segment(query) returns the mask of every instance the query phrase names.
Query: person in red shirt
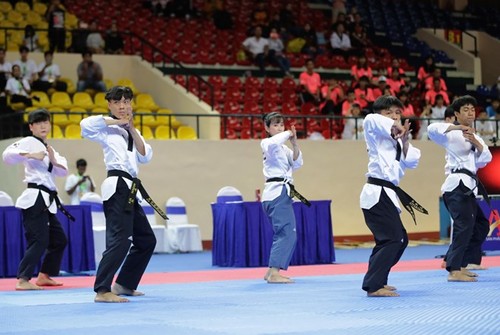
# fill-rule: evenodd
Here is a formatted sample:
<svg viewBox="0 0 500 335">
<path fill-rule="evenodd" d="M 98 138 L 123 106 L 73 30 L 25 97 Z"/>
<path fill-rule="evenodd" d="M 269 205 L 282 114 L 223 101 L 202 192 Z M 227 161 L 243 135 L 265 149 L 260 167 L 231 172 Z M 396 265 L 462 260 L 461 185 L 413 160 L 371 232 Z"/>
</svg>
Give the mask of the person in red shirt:
<svg viewBox="0 0 500 335">
<path fill-rule="evenodd" d="M 352 87 L 355 87 L 359 81 L 361 77 L 366 76 L 371 82 L 373 75 L 372 70 L 370 66 L 368 64 L 366 57 L 363 55 L 358 58 L 358 60 L 357 64 L 352 66 L 351 71 L 351 75 L 353 79 L 352 82 Z"/>
<path fill-rule="evenodd" d="M 426 92 L 425 96 L 425 100 L 426 104 L 434 105 L 435 103 L 436 98 L 437 94 L 442 96 L 445 103 L 445 105 L 449 105 L 450 103 L 449 97 L 446 91 L 442 90 L 441 83 L 440 79 L 434 79 L 434 87 L 433 89 Z"/>
<path fill-rule="evenodd" d="M 312 59 L 308 59 L 305 64 L 306 68 L 306 71 L 302 72 L 299 77 L 299 81 L 302 90 L 301 95 L 303 102 L 311 102 L 319 105 L 321 99 L 320 95 L 321 79 L 318 73 L 314 71 L 314 62 Z"/>
<path fill-rule="evenodd" d="M 394 71 L 390 74 L 392 75 L 387 79 L 387 85 L 390 86 L 390 87 L 392 91 L 393 92 L 397 94 L 401 89 L 401 87 L 405 85 L 405 82 L 401 77 L 400 73 L 398 71 Z"/>
<path fill-rule="evenodd" d="M 366 109 L 371 107 L 371 105 L 375 100 L 372 88 L 369 87 L 369 81 L 368 77 L 364 76 L 362 76 L 359 81 L 359 83 L 354 90 L 356 98 L 360 105 L 361 109 Z"/>
<path fill-rule="evenodd" d="M 342 104 L 341 110 L 342 112 L 342 116 L 344 116 L 348 115 L 352 105 L 355 103 L 359 105 L 359 101 L 356 100 L 356 96 L 353 89 L 349 89 L 347 92 L 347 94 L 346 98 Z"/>
<path fill-rule="evenodd" d="M 430 77 L 429 75 L 425 81 L 425 86 L 426 90 L 432 90 L 434 86 L 434 81 L 438 78 L 440 82 L 440 86 L 442 90 L 447 91 L 447 86 L 442 76 L 442 74 L 441 69 L 437 68 L 435 68 Z"/>
<path fill-rule="evenodd" d="M 398 58 L 394 58 L 392 61 L 392 65 L 387 68 L 387 75 L 390 77 L 392 77 L 392 73 L 394 72 L 398 72 L 401 76 L 404 76 L 405 75 L 405 71 L 400 67 L 400 63 Z"/>
<path fill-rule="evenodd" d="M 430 76 L 431 76 L 434 71 L 435 67 L 434 61 L 432 56 L 428 56 L 425 60 L 424 64 L 419 67 L 417 75 L 417 78 L 419 82 L 425 82 L 426 79 Z"/>
<path fill-rule="evenodd" d="M 331 78 L 327 80 L 327 84 L 321 87 L 321 95 L 324 100 L 320 105 L 320 110 L 322 114 L 337 114 L 337 112 L 340 112 L 340 103 L 344 98 L 344 91 L 335 78 Z"/>
<path fill-rule="evenodd" d="M 387 79 L 385 76 L 381 76 L 378 78 L 377 85 L 374 89 L 373 87 L 373 95 L 375 99 L 383 95 L 385 95 L 385 91 L 387 87 L 390 91 L 390 95 L 395 95 L 387 84 Z"/>
</svg>

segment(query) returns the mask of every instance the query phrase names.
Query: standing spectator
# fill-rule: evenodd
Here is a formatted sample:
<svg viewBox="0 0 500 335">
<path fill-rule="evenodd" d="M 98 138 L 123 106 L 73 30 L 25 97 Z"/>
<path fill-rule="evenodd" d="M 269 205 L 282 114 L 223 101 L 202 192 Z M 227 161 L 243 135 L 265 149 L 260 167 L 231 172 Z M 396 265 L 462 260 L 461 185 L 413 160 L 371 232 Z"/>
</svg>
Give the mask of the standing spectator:
<svg viewBox="0 0 500 335">
<path fill-rule="evenodd" d="M 352 55 L 353 51 L 349 35 L 345 32 L 345 28 L 343 23 L 337 23 L 336 26 L 335 31 L 331 34 L 330 41 L 332 49 L 332 53 L 336 55 L 341 55 L 347 60 L 348 56 Z"/>
<path fill-rule="evenodd" d="M 327 80 L 327 84 L 321 87 L 321 94 L 323 102 L 320 105 L 320 110 L 322 114 L 330 115 L 333 114 L 340 114 L 340 103 L 344 98 L 344 93 L 343 89 L 335 78 L 331 78 Z"/>
<path fill-rule="evenodd" d="M 79 92 L 85 91 L 85 89 L 94 89 L 98 91 L 102 92 L 106 91 L 106 87 L 103 81 L 103 73 L 100 64 L 92 60 L 92 53 L 87 51 L 82 54 L 83 61 L 78 65 L 77 72 L 78 77 L 77 90 Z"/>
<path fill-rule="evenodd" d="M 80 54 L 86 51 L 87 51 L 87 38 L 90 32 L 88 29 L 88 24 L 83 21 L 78 21 L 78 23 L 77 28 L 72 30 L 71 32 L 72 36 L 72 43 L 69 49 L 70 52 L 74 53 L 78 53 Z"/>
<path fill-rule="evenodd" d="M 79 205 L 82 196 L 87 193 L 91 192 L 95 192 L 95 188 L 94 183 L 92 179 L 89 175 L 85 175 L 87 167 L 87 161 L 84 159 L 78 159 L 76 163 L 77 173 L 69 175 L 66 180 L 65 187 L 66 192 L 71 198 L 71 205 Z"/>
<path fill-rule="evenodd" d="M 0 48 L 0 97 L 4 96 L 4 92 L 6 85 L 7 81 L 11 75 L 12 67 L 11 63 L 7 62 L 6 59 L 6 53 L 4 48 Z"/>
<path fill-rule="evenodd" d="M 50 51 L 55 51 L 64 52 L 65 50 L 66 31 L 65 28 L 65 8 L 61 5 L 60 0 L 51 0 L 51 3 L 47 10 L 45 14 L 46 19 L 49 24 L 48 30 L 48 34 L 50 47 Z"/>
<path fill-rule="evenodd" d="M 21 76 L 20 66 L 16 64 L 12 66 L 12 76 L 8 80 L 5 88 L 7 96 L 10 96 L 10 103 L 23 103 L 27 107 L 32 107 L 32 101 L 30 97 L 31 89 L 29 82 Z"/>
<path fill-rule="evenodd" d="M 292 77 L 292 74 L 290 72 L 290 62 L 283 53 L 284 47 L 283 43 L 276 29 L 277 28 L 272 28 L 268 42 L 269 47 L 268 56 L 269 62 L 274 65 L 279 67 L 280 69 L 286 77 Z"/>
<path fill-rule="evenodd" d="M 94 20 L 90 25 L 89 30 L 90 28 L 90 33 L 87 37 L 86 45 L 89 51 L 96 54 L 100 54 L 104 53 L 105 42 L 101 34 L 98 30 L 97 24 Z"/>
<path fill-rule="evenodd" d="M 301 88 L 301 97 L 303 102 L 311 102 L 318 105 L 321 99 L 320 93 L 321 81 L 320 75 L 314 71 L 314 61 L 311 59 L 307 59 L 305 65 L 307 70 L 300 74 L 299 81 Z"/>
<path fill-rule="evenodd" d="M 243 43 L 242 46 L 247 54 L 259 68 L 260 72 L 260 75 L 265 75 L 265 63 L 268 56 L 269 46 L 269 42 L 267 38 L 262 37 L 262 27 L 258 26 L 254 30 L 254 36 L 246 38 Z"/>
<path fill-rule="evenodd" d="M 45 61 L 40 64 L 38 68 L 38 80 L 34 81 L 32 86 L 34 91 L 42 91 L 46 92 L 52 88 L 58 91 L 62 91 L 63 92 L 67 90 L 67 84 L 60 80 L 61 75 L 59 67 L 57 64 L 53 63 L 53 53 L 50 51 L 46 51 L 44 54 Z"/>
<path fill-rule="evenodd" d="M 124 43 L 123 38 L 119 32 L 117 28 L 117 25 L 115 21 L 113 21 L 110 29 L 107 33 L 105 39 L 105 49 L 107 54 L 123 54 Z"/>
<path fill-rule="evenodd" d="M 34 29 L 32 25 L 26 25 L 24 35 L 23 41 L 23 45 L 27 47 L 30 52 L 37 52 L 41 51 L 39 44 L 39 38 Z"/>
<path fill-rule="evenodd" d="M 37 79 L 37 72 L 38 72 L 36 63 L 32 59 L 28 59 L 29 49 L 25 46 L 21 46 L 19 49 L 20 54 L 20 58 L 21 59 L 14 61 L 13 65 L 19 65 L 20 71 L 21 69 L 21 74 L 22 78 L 26 79 L 31 85 L 33 81 Z"/>
</svg>

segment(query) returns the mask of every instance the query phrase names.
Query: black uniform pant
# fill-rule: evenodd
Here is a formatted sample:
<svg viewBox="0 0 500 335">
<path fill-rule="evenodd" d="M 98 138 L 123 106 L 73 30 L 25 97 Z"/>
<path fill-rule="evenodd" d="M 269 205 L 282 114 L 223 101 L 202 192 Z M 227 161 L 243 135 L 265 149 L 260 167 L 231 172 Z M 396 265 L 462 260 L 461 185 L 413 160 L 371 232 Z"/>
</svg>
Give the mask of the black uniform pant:
<svg viewBox="0 0 500 335">
<path fill-rule="evenodd" d="M 380 289 L 387 285 L 389 273 L 392 267 L 398 262 L 402 255 L 408 244 L 408 238 L 407 233 L 402 223 L 398 209 L 393 203 L 384 190 L 382 189 L 379 202 L 370 209 L 363 209 L 364 218 L 367 225 L 374 237 L 376 244 L 369 259 L 368 270 L 363 280 L 362 289 L 370 293 Z"/>
<path fill-rule="evenodd" d="M 67 239 L 63 229 L 55 214 L 49 212 L 44 202 L 41 191 L 34 205 L 27 209 L 22 210 L 23 218 L 23 224 L 25 231 L 25 237 L 27 241 L 27 249 L 20 263 L 18 270 L 17 279 L 22 278 L 28 280 L 32 278 L 36 266 L 46 250 L 46 253 L 40 271 L 51 276 L 58 276 L 64 251 L 67 244 Z"/>
<path fill-rule="evenodd" d="M 139 283 L 153 253 L 156 243 L 156 239 L 152 229 L 142 208 L 136 200 L 133 210 L 129 212 L 124 212 L 124 207 L 127 202 L 130 191 L 127 185 L 123 179 L 119 176 L 115 194 L 108 200 L 103 202 L 103 206 L 106 219 L 106 249 L 103 254 L 103 258 L 99 264 L 96 276 L 94 287 L 94 292 L 110 292 L 113 278 L 115 274 L 122 264 L 120 272 L 116 280 L 117 283 L 129 289 L 133 290 L 137 289 Z"/>
<path fill-rule="evenodd" d="M 446 206 L 453 220 L 453 228 L 450 246 L 446 255 L 446 269 L 449 271 L 457 271 L 462 267 L 466 267 L 468 263 L 480 264 L 482 256 L 481 247 L 489 231 L 489 222 L 484 215 L 476 200 L 474 194 L 466 195 L 466 192 L 471 191 L 461 182 L 453 191 L 444 193 L 443 198 Z"/>
</svg>

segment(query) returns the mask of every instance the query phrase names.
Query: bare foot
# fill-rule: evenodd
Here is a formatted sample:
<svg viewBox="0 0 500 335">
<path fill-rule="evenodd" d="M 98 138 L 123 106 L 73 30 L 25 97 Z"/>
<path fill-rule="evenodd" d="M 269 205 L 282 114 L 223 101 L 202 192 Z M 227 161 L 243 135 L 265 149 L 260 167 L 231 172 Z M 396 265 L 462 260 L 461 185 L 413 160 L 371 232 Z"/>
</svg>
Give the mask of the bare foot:
<svg viewBox="0 0 500 335">
<path fill-rule="evenodd" d="M 475 273 L 470 271 L 465 268 L 461 268 L 461 273 L 470 277 L 477 277 L 479 276 Z"/>
<path fill-rule="evenodd" d="M 120 303 L 129 302 L 129 300 L 125 298 L 120 297 L 115 294 L 111 292 L 103 292 L 101 293 L 97 293 L 95 299 L 93 300 L 97 303 Z"/>
<path fill-rule="evenodd" d="M 136 296 L 143 296 L 146 295 L 142 292 L 130 289 L 127 288 L 117 283 L 115 283 L 112 288 L 112 293 L 116 295 Z"/>
<path fill-rule="evenodd" d="M 43 288 L 38 286 L 35 284 L 31 283 L 27 280 L 23 279 L 19 279 L 17 283 L 16 282 L 15 290 L 19 291 L 32 290 L 43 290 Z"/>
<path fill-rule="evenodd" d="M 36 281 L 36 285 L 41 286 L 62 286 L 63 284 L 64 283 L 58 282 L 57 282 L 51 278 L 46 274 L 40 272 Z"/>
<path fill-rule="evenodd" d="M 294 281 L 287 277 L 282 276 L 279 274 L 273 274 L 269 276 L 268 275 L 267 281 L 268 283 L 273 284 L 287 284 L 294 283 Z"/>
<path fill-rule="evenodd" d="M 384 285 L 384 289 L 391 291 L 396 291 L 397 289 L 396 287 L 389 285 Z"/>
<path fill-rule="evenodd" d="M 466 268 L 468 270 L 486 270 L 489 268 L 485 267 L 484 267 L 478 264 L 474 264 L 470 263 L 472 264 L 468 264 Z"/>
<path fill-rule="evenodd" d="M 391 290 L 384 288 L 382 288 L 374 292 L 369 292 L 368 291 L 367 296 L 372 297 L 399 297 L 399 294 Z"/>
<path fill-rule="evenodd" d="M 274 274 L 276 274 L 287 279 L 291 279 L 289 277 L 279 274 L 279 269 L 275 268 L 269 268 L 264 277 L 264 280 L 268 281 L 266 280 L 270 279 L 268 278 Z"/>
<path fill-rule="evenodd" d="M 456 270 L 457 271 L 451 271 L 448 276 L 448 281 L 451 282 L 476 282 L 477 280 L 476 278 L 472 277 L 469 276 L 460 271 Z"/>
<path fill-rule="evenodd" d="M 446 267 L 446 261 L 443 260 L 441 264 L 441 268 L 445 269 Z"/>
</svg>

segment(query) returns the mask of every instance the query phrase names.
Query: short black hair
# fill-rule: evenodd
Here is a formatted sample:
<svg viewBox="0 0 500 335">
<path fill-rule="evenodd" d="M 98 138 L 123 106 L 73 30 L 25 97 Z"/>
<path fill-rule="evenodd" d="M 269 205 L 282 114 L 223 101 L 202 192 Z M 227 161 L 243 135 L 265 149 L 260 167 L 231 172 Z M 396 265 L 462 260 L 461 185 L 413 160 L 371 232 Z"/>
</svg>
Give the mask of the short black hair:
<svg viewBox="0 0 500 335">
<path fill-rule="evenodd" d="M 122 98 L 123 97 L 130 100 L 133 98 L 133 93 L 131 89 L 129 87 L 125 86 L 114 86 L 106 92 L 105 99 L 108 101 L 114 100 L 117 101 L 121 100 Z"/>
<path fill-rule="evenodd" d="M 473 105 L 475 108 L 477 105 L 477 100 L 472 96 L 468 95 L 464 95 L 454 100 L 450 107 L 452 107 L 454 112 L 460 112 L 460 108 L 466 105 Z"/>
<path fill-rule="evenodd" d="M 451 105 L 447 107 L 446 107 L 445 111 L 444 116 L 445 119 L 453 117 L 455 117 L 454 111 Z"/>
<path fill-rule="evenodd" d="M 76 166 L 78 167 L 83 166 L 87 166 L 87 161 L 84 159 L 78 159 L 76 162 Z"/>
<path fill-rule="evenodd" d="M 404 107 L 403 103 L 396 97 L 394 96 L 385 95 L 378 97 L 373 104 L 372 108 L 375 113 L 379 113 L 383 110 L 389 109 L 390 107 L 395 106 L 400 108 L 403 109 Z"/>
<path fill-rule="evenodd" d="M 50 114 L 46 109 L 42 108 L 38 109 L 37 109 L 31 112 L 30 113 L 28 117 L 28 123 L 31 124 L 46 121 L 50 121 Z"/>
<path fill-rule="evenodd" d="M 269 127 L 272 121 L 275 120 L 280 120 L 278 119 L 284 120 L 284 119 L 281 113 L 277 112 L 272 112 L 268 114 L 264 114 L 262 118 L 266 126 Z"/>
<path fill-rule="evenodd" d="M 49 50 L 44 52 L 44 56 L 51 55 L 53 55 L 53 52 Z"/>
<path fill-rule="evenodd" d="M 83 51 L 81 55 L 82 55 L 82 59 L 83 58 L 87 55 L 92 56 L 92 52 L 90 50 L 87 50 Z"/>
<path fill-rule="evenodd" d="M 19 48 L 19 53 L 28 52 L 29 52 L 29 49 L 25 46 L 24 45 Z"/>
</svg>

